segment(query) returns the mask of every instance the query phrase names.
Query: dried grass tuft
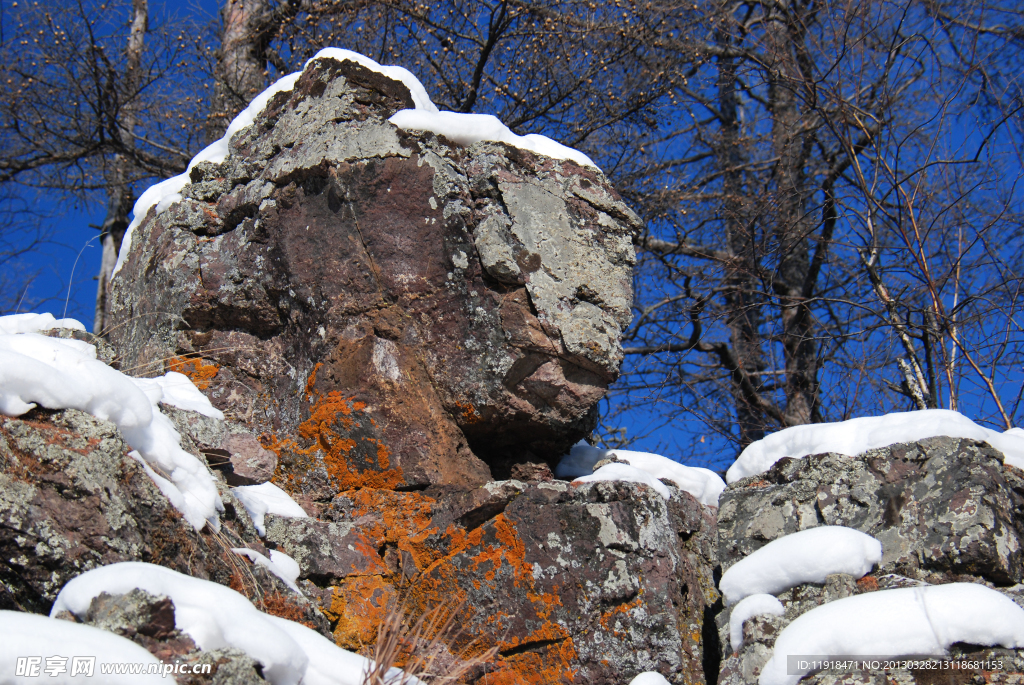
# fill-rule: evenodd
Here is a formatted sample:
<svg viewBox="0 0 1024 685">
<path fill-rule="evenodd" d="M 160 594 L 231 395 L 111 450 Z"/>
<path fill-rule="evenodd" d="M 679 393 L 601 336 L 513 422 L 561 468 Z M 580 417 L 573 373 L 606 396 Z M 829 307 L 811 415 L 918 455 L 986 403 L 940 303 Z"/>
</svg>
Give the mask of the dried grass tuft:
<svg viewBox="0 0 1024 685">
<path fill-rule="evenodd" d="M 471 671 L 494 660 L 499 650 L 496 646 L 475 655 L 469 655 L 479 643 L 481 638 L 472 641 L 457 653 L 455 645 L 464 631 L 456 626 L 455 620 L 461 613 L 463 603 L 451 609 L 443 605 L 426 612 L 410 626 L 408 611 L 403 603 L 393 601 L 379 629 L 375 648 L 368 671 L 363 676 L 362 685 L 440 685 L 457 682 Z M 399 664 L 404 664 L 399 671 Z"/>
</svg>

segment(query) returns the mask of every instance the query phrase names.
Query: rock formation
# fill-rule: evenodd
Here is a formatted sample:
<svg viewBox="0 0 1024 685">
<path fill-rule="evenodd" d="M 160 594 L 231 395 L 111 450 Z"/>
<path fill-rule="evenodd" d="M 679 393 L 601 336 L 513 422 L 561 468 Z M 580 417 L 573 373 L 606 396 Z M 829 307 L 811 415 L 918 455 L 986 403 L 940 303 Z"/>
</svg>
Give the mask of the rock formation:
<svg viewBox="0 0 1024 685">
<path fill-rule="evenodd" d="M 477 685 L 576 683 L 623 685 L 642 671 L 658 671 L 674 685 L 754 685 L 780 631 L 798 616 L 825 602 L 886 587 L 966 580 L 994 587 L 1024 606 L 1021 592 L 1024 479 L 989 445 L 940 437 L 851 457 L 832 454 L 780 460 L 769 472 L 731 484 L 715 509 L 670 485 L 668 501 L 645 484 L 614 482 L 572 484 L 552 478 L 550 465 L 592 426 L 594 406 L 617 375 L 621 357 L 619 336 L 630 317 L 632 236 L 640 224 L 598 171 L 490 142 L 463 147 L 437 135 L 398 130 L 387 118 L 413 102 L 406 86 L 350 61 L 318 59 L 233 139 L 224 163 L 197 164 L 180 196 L 157 204 L 138 226 L 113 290 L 111 344 L 100 356 L 139 376 L 182 371 L 225 412 L 225 421 L 164 405 L 187 450 L 212 468 L 225 506 L 221 532 L 191 528 L 150 480 L 114 425 L 77 411 L 38 409 L 0 423 L 0 608 L 46 614 L 64 583 L 97 566 L 131 560 L 155 563 L 241 590 L 263 611 L 302 622 L 347 649 L 369 654 L 389 607 L 402 606 L 412 620 L 439 606 L 454 614 L 462 631 L 452 647 L 455 656 L 497 648 L 497 656 L 466 679 Z M 717 585 L 720 572 L 781 535 L 833 523 L 855 528 L 882 541 L 882 566 L 861 580 L 839 575 L 781 592 L 785 614 L 747 620 L 743 648 L 734 653 Z M 131 638 L 160 658 L 215 664 L 214 683 L 265 683 L 252 658 L 230 650 L 203 651 L 175 627 L 173 601 L 134 592 L 96 597 L 86 613 L 70 617 Z M 266 516 L 263 538 L 230 487 L 268 483 L 287 490 L 310 517 Z M 231 551 L 232 547 L 280 551 L 298 562 L 301 593 Z M 1005 649 L 1013 674 L 959 674 L 951 682 L 1021 682 L 1024 660 Z M 884 682 L 878 673 L 812 677 L 817 682 Z M 914 672 L 899 682 L 938 683 Z"/>
<path fill-rule="evenodd" d="M 277 94 L 252 126 L 235 135 L 224 163 L 196 165 L 178 203 L 154 207 L 137 230 L 114 286 L 111 337 L 124 367 L 155 372 L 163 367 L 191 374 L 216 404 L 250 426 L 280 458 L 280 476 L 318 500 L 353 487 L 417 488 L 432 484 L 476 485 L 509 475 L 514 464 L 551 462 L 594 427 L 592 410 L 618 372 L 621 356 L 619 335 L 631 318 L 633 237 L 641 223 L 597 170 L 491 142 L 464 148 L 434 134 L 402 132 L 386 119 L 413 104 L 407 87 L 347 60 L 318 59 L 308 66 L 292 91 Z"/>
<path fill-rule="evenodd" d="M 753 685 L 772 652 L 776 636 L 797 617 L 826 602 L 881 589 L 967 581 L 998 588 L 1019 605 L 1024 606 L 1021 590 L 1024 487 L 1024 473 L 1003 463 L 1003 455 L 986 444 L 958 438 L 939 437 L 869 451 L 856 457 L 828 454 L 779 461 L 766 473 L 733 483 L 721 497 L 718 522 L 719 552 L 723 570 L 771 541 L 789 533 L 823 525 L 843 525 L 869 534 L 882 542 L 883 561 L 875 571 L 859 580 L 844 574 L 831 575 L 824 584 L 806 583 L 779 594 L 786 611 L 784 616 L 759 615 L 745 622 L 743 647 L 736 654 L 729 643 L 729 609 L 717 616 L 723 657 L 720 685 Z M 984 674 L 975 671 L 954 673 L 920 671 L 903 674 L 904 682 L 1020 682 L 1024 659 L 1016 650 L 988 649 L 967 645 L 953 649 L 952 655 L 995 656 L 1005 658 L 1005 672 Z M 804 681 L 811 683 L 888 683 L 882 672 L 863 672 L 842 676 L 821 674 Z"/>
</svg>

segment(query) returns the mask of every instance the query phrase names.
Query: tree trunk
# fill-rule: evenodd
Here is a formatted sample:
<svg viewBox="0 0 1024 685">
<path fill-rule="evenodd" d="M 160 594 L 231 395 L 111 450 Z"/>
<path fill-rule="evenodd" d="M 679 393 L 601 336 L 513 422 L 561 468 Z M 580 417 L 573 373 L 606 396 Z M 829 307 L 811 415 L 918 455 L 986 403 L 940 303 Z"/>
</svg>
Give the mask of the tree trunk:
<svg viewBox="0 0 1024 685">
<path fill-rule="evenodd" d="M 809 281 L 811 262 L 810 239 L 816 229 L 814 215 L 808 210 L 810 190 L 806 169 L 815 135 L 809 128 L 809 120 L 813 115 L 801 111 L 796 91 L 805 83 L 794 51 L 804 38 L 799 32 L 799 18 L 788 22 L 790 8 L 784 5 L 774 10 L 778 15 L 768 28 L 768 42 L 774 62 L 768 70 L 770 107 L 773 114 L 772 137 L 777 162 L 773 171 L 774 199 L 774 239 L 779 255 L 778 272 L 773 284 L 775 293 L 779 297 L 785 365 L 785 406 L 783 416 L 786 427 L 820 421 L 817 347 L 813 327 L 813 316 L 807 304 L 815 284 Z"/>
<path fill-rule="evenodd" d="M 766 430 L 766 418 L 756 396 L 761 384 L 761 374 L 765 366 L 761 349 L 762 304 L 756 296 L 757 252 L 756 225 L 750 211 L 743 170 L 746 156 L 742 147 L 738 106 L 736 60 L 726 56 L 718 59 L 718 97 L 722 139 L 717 151 L 718 166 L 723 173 L 722 219 L 728 242 L 728 248 L 734 260 L 726 269 L 726 302 L 732 354 L 738 368 L 730 377 L 740 442 L 744 446 L 764 437 Z M 715 38 L 724 49 L 732 46 L 728 32 L 720 31 Z"/>
<path fill-rule="evenodd" d="M 131 161 L 126 155 L 117 154 L 113 158 L 106 173 L 107 195 L 107 214 L 101 229 L 102 255 L 98 282 L 94 326 L 94 333 L 102 334 L 108 324 L 108 308 L 109 284 L 128 222 L 128 215 L 133 202 L 133 195 L 130 187 L 131 175 L 130 171 Z M 132 19 L 126 52 L 125 74 L 120 88 L 114 88 L 113 92 L 122 93 L 120 107 L 116 110 L 121 115 L 116 130 L 121 137 L 121 143 L 125 150 L 134 150 L 134 132 L 138 119 L 136 101 L 140 84 L 142 55 L 148 23 L 148 0 L 132 0 Z"/>
<path fill-rule="evenodd" d="M 270 12 L 268 0 L 227 0 L 222 11 L 223 25 L 222 41 L 216 69 L 213 99 L 206 127 L 207 142 L 212 142 L 223 136 L 233 118 L 257 95 L 264 90 L 266 83 L 266 47 L 261 29 Z"/>
</svg>

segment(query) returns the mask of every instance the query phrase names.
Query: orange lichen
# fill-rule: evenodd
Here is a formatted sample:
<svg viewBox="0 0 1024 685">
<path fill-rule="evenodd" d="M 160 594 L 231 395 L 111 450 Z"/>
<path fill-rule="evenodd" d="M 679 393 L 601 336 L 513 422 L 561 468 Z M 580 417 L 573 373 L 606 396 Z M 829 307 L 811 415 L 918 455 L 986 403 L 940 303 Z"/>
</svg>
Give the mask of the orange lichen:
<svg viewBox="0 0 1024 685">
<path fill-rule="evenodd" d="M 463 423 L 468 424 L 475 424 L 483 419 L 471 403 L 455 400 L 455 405 L 461 410 L 462 414 L 461 418 Z"/>
<path fill-rule="evenodd" d="M 265 596 L 261 602 L 263 611 L 269 614 L 297 622 L 310 628 L 316 630 L 317 626 L 312 622 L 304 619 L 306 614 L 301 607 L 279 593 L 275 593 Z"/>
<path fill-rule="evenodd" d="M 378 439 L 358 435 L 357 429 L 371 417 L 365 415 L 367 405 L 334 390 L 323 395 L 309 387 L 315 379 L 315 369 L 307 383 L 307 392 L 313 402 L 309 417 L 297 427 L 299 440 L 264 435 L 264 446 L 280 456 L 290 453 L 293 458 L 281 460 L 273 481 L 294 489 L 294 475 L 286 473 L 288 466 L 300 472 L 312 470 L 321 462 L 330 477 L 332 484 L 339 492 L 356 488 L 379 488 L 392 489 L 405 482 L 401 468 L 390 468 L 391 457 L 389 448 Z"/>
<path fill-rule="evenodd" d="M 857 579 L 857 584 L 862 592 L 871 592 L 879 589 L 877 578 L 870 576 L 865 576 L 858 580 Z"/>
<path fill-rule="evenodd" d="M 433 547 L 447 546 L 448 552 L 422 571 L 412 582 L 405 598 L 415 616 L 439 605 L 464 606 L 459 621 L 468 631 L 457 641 L 456 648 L 467 649 L 466 655 L 481 653 L 492 645 L 503 651 L 526 647 L 526 651 L 498 659 L 494 670 L 480 682 L 493 685 L 571 682 L 578 657 L 569 633 L 553 619 L 554 610 L 562 604 L 557 588 L 539 592 L 533 576 L 533 565 L 525 560 L 525 547 L 512 521 L 500 514 L 482 526 L 467 532 L 455 526 L 449 527 Z M 524 590 L 528 605 L 519 608 L 519 617 L 500 610 L 491 610 L 484 616 L 475 616 L 468 604 L 467 585 L 470 581 L 478 590 L 487 585 L 494 593 L 507 592 L 508 585 Z M 519 618 L 527 618 L 536 628 L 521 637 L 499 638 Z"/>
<path fill-rule="evenodd" d="M 379 576 L 347 577 L 341 584 L 333 588 L 330 608 L 323 611 L 330 620 L 336 621 L 333 634 L 336 645 L 354 651 L 374 645 L 379 627 L 387 614 L 389 602 L 395 601 L 397 594 L 394 588 Z"/>
<path fill-rule="evenodd" d="M 390 542 L 398 549 L 408 553 L 416 569 L 403 569 L 407 573 L 422 571 L 441 557 L 440 553 L 426 544 L 428 539 L 440 531 L 430 525 L 435 500 L 418 493 L 401 493 L 388 489 L 374 489 L 366 488 L 347 493 L 347 497 L 353 505 L 352 515 L 356 517 L 367 517 L 372 520 L 362 526 L 361 531 L 369 540 L 374 540 L 378 546 Z"/>
<path fill-rule="evenodd" d="M 482 685 L 549 685 L 555 683 L 574 683 L 576 670 L 569 665 L 578 659 L 578 655 L 570 638 L 558 642 L 542 646 L 537 649 L 501 658 L 497 664 L 497 670 L 487 674 L 478 682 Z"/>
<path fill-rule="evenodd" d="M 614 606 L 610 610 L 603 612 L 599 618 L 599 624 L 607 631 L 620 638 L 628 637 L 628 627 L 633 625 L 633 621 L 628 617 L 628 613 L 635 609 L 641 608 L 645 603 L 641 593 L 631 601 Z M 621 625 L 623 629 L 619 629 Z"/>
<path fill-rule="evenodd" d="M 200 357 L 191 357 L 177 356 L 169 359 L 166 363 L 167 370 L 181 373 L 189 378 L 199 390 L 207 390 L 211 384 L 212 380 L 217 374 L 220 366 L 212 362 L 208 363 Z"/>
</svg>

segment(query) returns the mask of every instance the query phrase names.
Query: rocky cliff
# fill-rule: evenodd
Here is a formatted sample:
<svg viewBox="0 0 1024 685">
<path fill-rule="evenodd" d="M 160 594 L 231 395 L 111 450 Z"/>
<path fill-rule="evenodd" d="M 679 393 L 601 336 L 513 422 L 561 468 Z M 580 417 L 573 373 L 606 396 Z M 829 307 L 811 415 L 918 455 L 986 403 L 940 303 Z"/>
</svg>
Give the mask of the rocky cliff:
<svg viewBox="0 0 1024 685">
<path fill-rule="evenodd" d="M 1020 604 L 1023 477 L 986 443 L 938 437 L 852 456 L 828 454 L 781 460 L 768 472 L 737 481 L 710 507 L 669 483 L 667 500 L 646 484 L 623 482 L 572 483 L 552 478 L 551 465 L 591 427 L 595 405 L 619 371 L 619 336 L 630 317 L 632 236 L 640 224 L 597 169 L 492 142 L 463 145 L 436 134 L 398 129 L 388 119 L 416 103 L 409 86 L 352 60 L 313 59 L 291 88 L 277 92 L 233 138 L 222 161 L 196 163 L 179 189 L 139 217 L 114 284 L 112 347 L 99 355 L 135 376 L 182 371 L 225 415 L 224 419 L 162 404 L 186 451 L 208 466 L 223 505 L 219 528 L 189 526 L 115 425 L 74 409 L 37 408 L 0 422 L 0 609 L 47 614 L 68 582 L 92 570 L 125 561 L 144 561 L 238 590 L 263 612 L 299 622 L 347 650 L 371 654 L 390 607 L 403 606 L 412 621 L 442 606 L 461 629 L 448 658 L 497 651 L 462 680 L 483 685 L 571 683 L 621 684 L 652 670 L 674 685 L 754 684 L 783 629 L 816 606 L 889 587 L 965 581 L 993 588 Z M 783 615 L 756 615 L 739 626 L 744 645 L 735 647 L 717 585 L 722 572 L 785 534 L 827 525 L 843 525 L 877 538 L 884 552 L 880 565 L 862 578 L 839 574 L 779 591 Z M 203 649 L 177 626 L 170 597 L 134 590 L 98 596 L 63 617 L 125 636 L 165 661 L 212 664 L 211 680 L 178 682 L 266 683 L 258 657 L 232 648 Z M 307 513 L 251 515 L 241 486 L 276 483 Z M 1003 650 L 1012 668 L 1000 673 L 960 673 L 947 682 L 1019 682 L 1024 671 L 1016 650 Z M 299 565 L 296 584 L 235 552 L 242 547 L 266 557 L 281 552 Z M 821 682 L 887 682 L 884 673 L 811 676 Z M 925 672 L 893 676 L 927 685 L 940 682 Z"/>
</svg>

